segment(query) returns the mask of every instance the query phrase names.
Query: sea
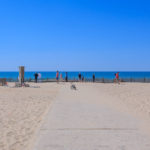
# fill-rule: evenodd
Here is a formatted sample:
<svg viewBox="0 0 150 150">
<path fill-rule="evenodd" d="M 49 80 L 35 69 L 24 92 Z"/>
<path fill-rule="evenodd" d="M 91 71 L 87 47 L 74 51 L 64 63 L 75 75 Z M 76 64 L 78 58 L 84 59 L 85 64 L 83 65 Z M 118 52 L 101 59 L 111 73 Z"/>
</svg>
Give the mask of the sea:
<svg viewBox="0 0 150 150">
<path fill-rule="evenodd" d="M 82 77 L 83 75 L 85 79 L 92 79 L 92 75 L 95 74 L 95 77 L 98 79 L 102 78 L 109 79 L 114 79 L 115 75 L 115 74 L 117 71 L 115 72 L 114 70 L 113 72 L 107 71 L 106 72 L 100 71 L 85 71 L 87 72 L 83 71 L 69 71 L 67 72 L 68 74 L 68 79 L 78 79 L 78 74 L 81 73 Z M 131 78 L 136 79 L 141 79 L 143 78 L 150 79 L 150 72 L 130 72 L 132 71 L 128 72 L 122 72 L 124 71 L 120 72 L 119 71 L 120 78 L 127 79 Z M 41 78 L 44 79 L 55 79 L 56 75 L 56 72 L 52 71 L 36 71 L 32 72 L 26 71 L 25 74 L 25 79 L 34 79 L 34 75 L 36 72 L 41 74 Z M 19 75 L 19 72 L 0 72 L 0 78 L 4 78 L 17 80 Z M 67 73 L 62 71 L 58 72 L 61 73 L 63 78 L 65 78 L 65 73 Z"/>
</svg>

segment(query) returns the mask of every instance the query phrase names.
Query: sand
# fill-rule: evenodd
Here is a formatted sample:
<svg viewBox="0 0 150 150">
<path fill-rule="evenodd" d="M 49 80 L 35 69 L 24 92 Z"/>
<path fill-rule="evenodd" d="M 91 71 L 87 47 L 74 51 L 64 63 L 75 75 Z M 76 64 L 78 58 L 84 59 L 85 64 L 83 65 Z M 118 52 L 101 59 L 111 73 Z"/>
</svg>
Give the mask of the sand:
<svg viewBox="0 0 150 150">
<path fill-rule="evenodd" d="M 77 149 L 86 150 L 150 150 L 150 135 L 145 132 L 147 130 L 143 130 L 146 118 L 149 118 L 147 105 L 146 107 L 144 102 L 149 98 L 148 94 L 149 84 L 125 83 L 120 85 L 116 84 L 79 83 L 75 83 L 78 91 L 70 90 L 70 84 L 60 84 L 61 88 L 59 93 L 50 110 L 37 135 L 37 139 L 34 148 L 31 150 L 71 150 L 79 150 Z M 142 88 L 144 89 L 141 92 L 138 90 Z M 145 108 L 145 110 L 141 109 L 141 106 Z"/>
<path fill-rule="evenodd" d="M 87 94 L 88 92 L 88 97 L 90 97 L 92 95 L 91 99 L 102 103 L 102 102 L 119 111 L 126 113 L 135 117 L 136 118 L 140 119 L 141 123 L 141 129 L 147 133 L 150 134 L 150 83 L 123 83 L 119 84 L 105 83 L 93 83 L 95 84 L 90 83 L 86 83 L 81 85 L 81 88 L 86 87 L 85 90 Z M 90 94 L 90 92 L 94 93 L 95 94 Z M 77 86 L 80 88 L 80 85 Z"/>
<path fill-rule="evenodd" d="M 38 136 L 37 132 L 40 128 L 43 122 L 47 120 L 46 114 L 49 112 L 50 113 L 51 106 L 60 98 L 60 93 L 61 89 L 66 89 L 67 94 L 71 93 L 69 99 L 80 99 L 83 101 L 79 101 L 79 105 L 87 104 L 86 99 L 88 99 L 88 106 L 93 106 L 93 102 L 98 106 L 103 104 L 106 106 L 115 110 L 119 113 L 123 113 L 138 119 L 144 134 L 145 130 L 149 135 L 150 107 L 150 83 L 121 83 L 120 85 L 116 84 L 90 83 L 74 83 L 77 87 L 78 94 L 72 94 L 72 91 L 70 89 L 70 83 L 59 83 L 61 84 L 53 83 L 43 83 L 33 84 L 32 82 L 31 86 L 40 86 L 40 88 L 36 88 L 32 87 L 28 88 L 20 88 L 0 87 L 0 146 L 0 150 L 31 150 L 31 148 L 37 140 Z M 87 113 L 89 113 L 86 109 L 83 116 L 88 119 Z M 65 99 L 66 94 L 65 92 L 61 93 L 61 97 Z M 66 122 L 69 121 L 66 116 Z M 9 84 L 11 87 L 14 83 Z M 88 116 L 92 119 L 93 116 Z M 89 111 L 94 111 L 94 107 L 93 109 Z M 94 122 L 96 115 L 93 119 Z M 83 128 L 84 126 L 84 120 L 83 122 Z M 66 108 L 69 104 L 65 106 Z M 61 103 L 58 105 L 61 106 Z M 61 125 L 61 121 L 59 124 Z M 74 126 L 75 129 L 75 123 Z"/>
<path fill-rule="evenodd" d="M 138 118 L 141 120 L 141 125 L 142 129 L 143 129 L 150 133 L 150 127 L 149 129 L 150 123 L 150 83 L 121 83 L 120 85 L 116 84 L 96 84 L 94 87 L 95 91 L 98 92 L 100 96 L 104 98 L 100 99 L 104 101 L 112 107 L 117 109 L 120 111 L 125 112 Z"/>
<path fill-rule="evenodd" d="M 0 150 L 29 150 L 34 140 L 34 136 L 40 125 L 43 119 L 53 100 L 55 98 L 59 88 L 58 89 L 57 84 L 52 83 L 48 84 L 47 83 L 41 84 L 43 83 L 33 84 L 35 83 L 29 84 L 33 87 L 23 88 L 10 88 L 15 85 L 13 84 L 15 83 L 9 83 L 9 87 L 0 87 Z"/>
</svg>

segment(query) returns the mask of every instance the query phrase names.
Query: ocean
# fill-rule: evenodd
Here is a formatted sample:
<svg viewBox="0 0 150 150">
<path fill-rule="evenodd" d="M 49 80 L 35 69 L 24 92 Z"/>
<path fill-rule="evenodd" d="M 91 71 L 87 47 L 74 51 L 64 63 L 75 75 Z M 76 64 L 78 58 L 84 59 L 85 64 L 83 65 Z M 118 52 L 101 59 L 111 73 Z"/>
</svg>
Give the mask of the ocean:
<svg viewBox="0 0 150 150">
<path fill-rule="evenodd" d="M 113 75 L 117 72 L 108 72 L 94 71 L 96 72 L 92 71 L 85 72 L 83 71 L 79 71 L 81 72 L 77 71 L 73 72 L 69 71 L 68 74 L 68 79 L 78 79 L 78 74 L 81 73 L 84 77 L 86 79 L 92 79 L 92 75 L 95 74 L 95 77 L 98 79 L 104 78 L 107 79 L 114 79 L 115 75 Z M 141 79 L 143 78 L 150 79 L 150 72 L 119 72 L 120 76 L 120 78 L 127 79 L 131 78 L 136 79 Z M 54 79 L 56 76 L 56 72 L 52 72 L 48 71 L 49 72 L 44 71 L 40 71 L 30 72 L 26 71 L 28 72 L 25 72 L 25 79 L 34 79 L 34 76 L 35 72 L 40 73 L 41 73 L 42 79 Z M 0 72 L 0 78 L 4 78 L 17 80 L 19 75 L 19 73 L 17 72 Z M 62 73 L 63 78 L 65 78 L 65 72 L 59 72 Z"/>
</svg>

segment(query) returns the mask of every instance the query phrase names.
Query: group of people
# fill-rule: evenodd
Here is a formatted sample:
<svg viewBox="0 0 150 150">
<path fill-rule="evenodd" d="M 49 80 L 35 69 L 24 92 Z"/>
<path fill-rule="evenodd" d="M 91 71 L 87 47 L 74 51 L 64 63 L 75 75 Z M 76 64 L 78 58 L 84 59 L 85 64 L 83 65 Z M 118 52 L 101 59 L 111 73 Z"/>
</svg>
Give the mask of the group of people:
<svg viewBox="0 0 150 150">
<path fill-rule="evenodd" d="M 58 82 L 60 80 L 58 79 L 63 80 L 62 73 L 59 73 L 59 71 L 56 71 L 56 81 Z M 36 84 L 37 83 L 38 79 L 41 79 L 41 74 L 40 73 L 36 73 L 34 74 L 35 80 Z M 119 72 L 115 73 L 115 81 L 114 79 L 115 82 L 120 83 L 119 74 Z M 80 72 L 78 75 L 78 81 L 84 81 L 84 77 Z M 69 73 L 65 72 L 65 81 L 68 82 L 68 74 Z M 95 82 L 95 74 L 93 74 L 92 77 L 92 81 Z"/>
<path fill-rule="evenodd" d="M 59 71 L 56 72 L 56 79 L 58 83 L 59 79 L 61 79 L 62 80 L 63 78 L 62 78 L 62 73 L 61 72 L 59 77 Z M 84 76 L 81 73 L 78 74 L 78 81 L 84 81 Z M 68 73 L 67 72 L 65 73 L 65 81 L 68 82 Z M 95 74 L 93 74 L 92 78 L 94 83 L 95 82 Z M 59 78 L 60 77 L 60 78 Z"/>
<path fill-rule="evenodd" d="M 82 76 L 80 72 L 78 75 L 78 80 L 80 81 L 84 81 L 84 77 L 83 74 Z"/>
<path fill-rule="evenodd" d="M 62 74 L 61 72 L 59 76 L 59 71 L 56 71 L 56 78 L 57 82 L 60 80 L 58 79 L 63 80 Z M 80 81 L 84 81 L 84 77 L 83 74 L 82 76 L 80 72 L 78 75 L 78 80 Z M 66 71 L 65 76 L 65 81 L 68 82 L 68 73 Z"/>
<path fill-rule="evenodd" d="M 56 79 L 58 83 L 59 80 L 59 71 L 57 71 L 56 74 Z M 68 73 L 66 71 L 65 76 L 65 81 L 68 82 Z M 63 80 L 62 73 L 60 73 L 60 80 Z"/>
<path fill-rule="evenodd" d="M 82 76 L 80 72 L 78 75 L 78 80 L 80 81 L 84 81 L 84 77 L 83 74 Z M 92 77 L 92 81 L 95 82 L 95 74 L 93 74 Z"/>
</svg>

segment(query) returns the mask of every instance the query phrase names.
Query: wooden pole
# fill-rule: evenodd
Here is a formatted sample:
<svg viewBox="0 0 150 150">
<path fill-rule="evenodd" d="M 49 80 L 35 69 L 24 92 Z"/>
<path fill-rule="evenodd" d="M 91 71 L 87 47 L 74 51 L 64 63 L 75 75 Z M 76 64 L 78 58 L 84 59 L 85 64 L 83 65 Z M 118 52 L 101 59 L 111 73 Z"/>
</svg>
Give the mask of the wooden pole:
<svg viewBox="0 0 150 150">
<path fill-rule="evenodd" d="M 20 66 L 19 69 L 19 83 L 22 85 L 24 82 L 24 66 Z"/>
</svg>

